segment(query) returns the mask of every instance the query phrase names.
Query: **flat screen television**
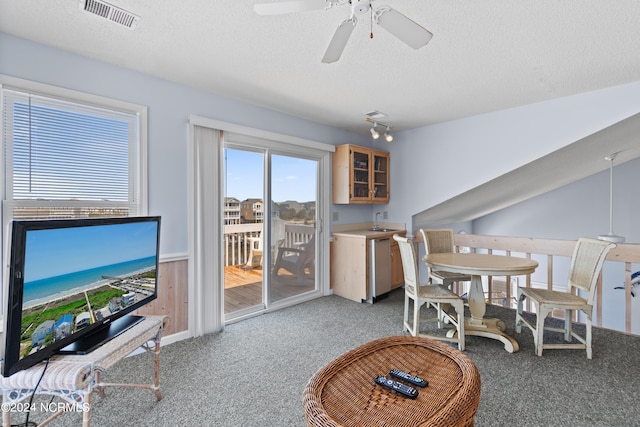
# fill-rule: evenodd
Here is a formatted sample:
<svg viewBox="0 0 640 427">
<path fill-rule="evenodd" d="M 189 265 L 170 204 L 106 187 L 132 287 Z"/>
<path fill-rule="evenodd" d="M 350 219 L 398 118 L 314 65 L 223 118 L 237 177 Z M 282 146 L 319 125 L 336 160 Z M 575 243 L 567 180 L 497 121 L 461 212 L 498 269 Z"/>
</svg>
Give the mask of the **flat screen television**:
<svg viewBox="0 0 640 427">
<path fill-rule="evenodd" d="M 121 217 L 60 220 L 17 220 L 12 222 L 6 311 L 5 350 L 2 373 L 5 377 L 34 365 L 57 353 L 85 354 L 134 325 L 143 318 L 129 313 L 157 298 L 158 287 L 157 278 L 159 251 L 160 217 Z"/>
</svg>

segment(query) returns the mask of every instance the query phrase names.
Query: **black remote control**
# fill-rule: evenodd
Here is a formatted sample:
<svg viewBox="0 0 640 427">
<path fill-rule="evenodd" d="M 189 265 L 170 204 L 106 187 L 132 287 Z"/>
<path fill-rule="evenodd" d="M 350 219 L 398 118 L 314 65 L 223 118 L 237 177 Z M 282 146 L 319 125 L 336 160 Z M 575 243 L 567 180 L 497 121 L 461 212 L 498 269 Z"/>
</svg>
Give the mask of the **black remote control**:
<svg viewBox="0 0 640 427">
<path fill-rule="evenodd" d="M 399 382 L 389 379 L 384 376 L 379 376 L 375 378 L 375 382 L 380 385 L 391 389 L 409 398 L 414 399 L 418 396 L 418 391 L 414 388 Z"/>
<path fill-rule="evenodd" d="M 390 370 L 390 375 L 398 379 L 406 381 L 416 386 L 421 387 L 426 387 L 429 382 L 421 378 L 396 369 Z"/>
</svg>

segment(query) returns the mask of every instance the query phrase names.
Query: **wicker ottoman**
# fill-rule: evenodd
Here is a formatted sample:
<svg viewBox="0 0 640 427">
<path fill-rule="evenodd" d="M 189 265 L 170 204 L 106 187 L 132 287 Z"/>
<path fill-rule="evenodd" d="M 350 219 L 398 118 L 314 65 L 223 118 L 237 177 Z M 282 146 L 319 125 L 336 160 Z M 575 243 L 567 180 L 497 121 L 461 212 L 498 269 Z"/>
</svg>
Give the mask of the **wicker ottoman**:
<svg viewBox="0 0 640 427">
<path fill-rule="evenodd" d="M 479 372 L 473 362 L 461 352 L 446 344 L 426 338 L 406 336 L 399 336 L 379 339 L 360 346 L 342 355 L 318 371 L 309 381 L 304 390 L 303 405 L 308 426 L 346 426 L 359 427 L 376 426 L 380 427 L 427 426 L 471 426 L 479 405 L 481 388 Z M 374 383 L 374 378 L 379 375 L 389 376 L 389 372 L 393 367 L 428 380 L 429 385 L 425 388 L 418 388 L 419 394 L 415 400 L 404 397 Z"/>
</svg>

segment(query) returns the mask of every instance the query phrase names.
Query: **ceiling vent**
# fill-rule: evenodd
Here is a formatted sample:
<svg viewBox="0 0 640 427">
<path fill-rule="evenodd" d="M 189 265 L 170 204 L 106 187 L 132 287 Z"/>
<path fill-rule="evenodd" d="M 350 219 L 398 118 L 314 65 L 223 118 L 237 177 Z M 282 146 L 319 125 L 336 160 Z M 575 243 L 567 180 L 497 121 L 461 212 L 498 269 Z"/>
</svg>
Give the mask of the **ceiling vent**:
<svg viewBox="0 0 640 427">
<path fill-rule="evenodd" d="M 140 17 L 103 1 L 95 0 L 79 0 L 79 7 L 80 9 L 94 14 L 126 27 L 132 30 L 135 28 L 140 19 Z"/>
<path fill-rule="evenodd" d="M 380 119 L 387 117 L 387 115 L 379 111 L 370 111 L 372 112 L 365 113 L 365 116 L 371 119 L 371 120 Z"/>
</svg>

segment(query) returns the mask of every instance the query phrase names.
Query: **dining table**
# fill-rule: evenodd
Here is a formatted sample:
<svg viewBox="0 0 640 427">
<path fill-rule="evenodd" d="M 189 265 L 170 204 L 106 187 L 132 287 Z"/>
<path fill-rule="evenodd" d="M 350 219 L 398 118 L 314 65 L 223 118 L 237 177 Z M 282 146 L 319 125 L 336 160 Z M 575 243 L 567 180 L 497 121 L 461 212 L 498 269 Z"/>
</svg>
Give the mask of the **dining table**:
<svg viewBox="0 0 640 427">
<path fill-rule="evenodd" d="M 486 302 L 483 287 L 482 276 L 512 276 L 532 274 L 539 265 L 536 261 L 526 258 L 504 255 L 477 253 L 435 253 L 424 255 L 423 260 L 431 269 L 456 273 L 467 274 L 472 278 L 468 295 L 468 304 L 471 317 L 465 319 L 464 331 L 465 335 L 478 336 L 495 339 L 504 343 L 505 350 L 511 353 L 519 350 L 518 342 L 512 337 L 505 333 L 505 322 L 499 319 L 485 318 L 486 308 Z"/>
</svg>

